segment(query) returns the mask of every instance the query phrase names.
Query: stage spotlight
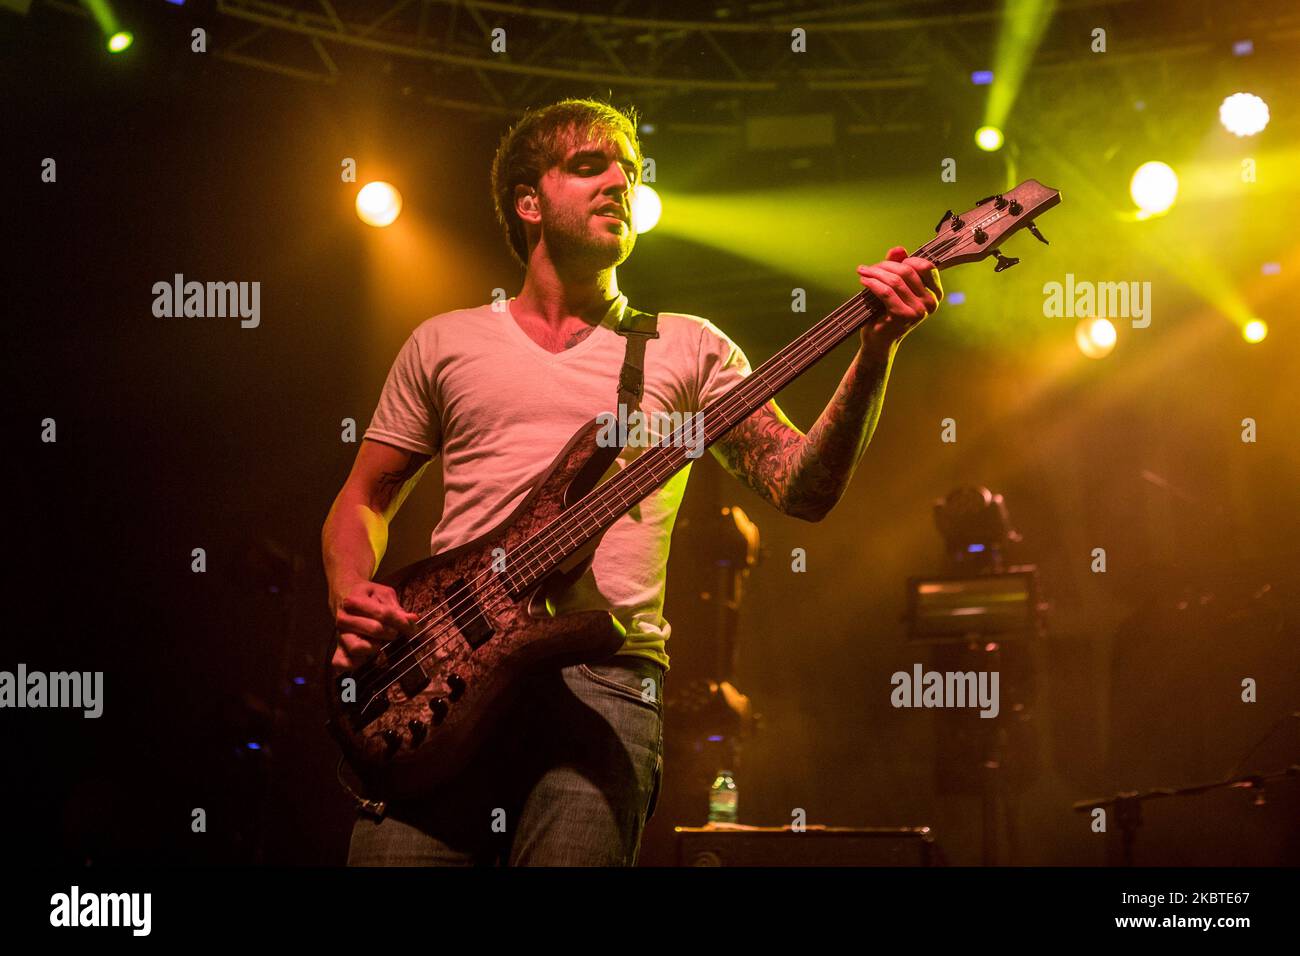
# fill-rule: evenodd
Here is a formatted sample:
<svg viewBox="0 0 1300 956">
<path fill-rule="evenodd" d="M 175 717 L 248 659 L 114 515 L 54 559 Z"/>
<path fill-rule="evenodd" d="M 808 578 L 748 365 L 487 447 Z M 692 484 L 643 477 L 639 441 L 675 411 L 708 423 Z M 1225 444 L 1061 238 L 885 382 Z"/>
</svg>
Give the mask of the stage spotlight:
<svg viewBox="0 0 1300 956">
<path fill-rule="evenodd" d="M 387 182 L 370 182 L 357 193 L 356 204 L 357 213 L 363 222 L 376 227 L 384 227 L 390 225 L 399 216 L 402 206 L 402 198 L 397 189 Z"/>
<path fill-rule="evenodd" d="M 1134 173 L 1130 183 L 1130 195 L 1144 216 L 1153 216 L 1162 214 L 1172 207 L 1176 199 L 1178 190 L 1178 177 L 1171 167 L 1162 162 L 1153 161 L 1142 164 Z"/>
<path fill-rule="evenodd" d="M 95 21 L 105 39 L 106 47 L 109 52 L 115 54 L 123 52 L 133 44 L 133 35 L 128 31 L 122 29 L 109 0 L 81 0 L 81 4 Z"/>
<path fill-rule="evenodd" d="M 980 70 L 978 71 L 973 71 L 971 75 L 973 85 L 990 85 L 993 81 L 993 71 L 989 70 Z"/>
<path fill-rule="evenodd" d="M 638 235 L 652 230 L 659 221 L 662 211 L 662 201 L 654 189 L 648 185 L 642 184 L 635 188 L 632 203 L 632 220 L 634 228 Z"/>
<path fill-rule="evenodd" d="M 1117 335 L 1115 327 L 1109 320 L 1100 318 L 1087 318 L 1079 321 L 1075 332 L 1076 342 L 1080 350 L 1085 356 L 1095 359 L 1103 358 L 1112 351 L 1116 343 Z"/>
<path fill-rule="evenodd" d="M 1246 341 L 1253 344 L 1262 341 L 1267 335 L 1267 324 L 1261 320 L 1255 319 L 1247 323 L 1242 330 L 1242 334 Z"/>
<path fill-rule="evenodd" d="M 1002 550 L 1010 543 L 1019 542 L 1022 536 L 1012 527 L 1003 496 L 983 487 L 963 487 L 952 490 L 945 498 L 934 501 L 933 515 L 936 526 L 944 539 L 946 551 L 953 562 L 961 565 L 988 566 L 1000 563 Z"/>
<path fill-rule="evenodd" d="M 1004 141 L 1004 137 L 1001 130 L 993 126 L 983 126 L 976 131 L 975 138 L 976 143 L 982 150 L 991 152 L 1000 149 Z"/>
<path fill-rule="evenodd" d="M 1239 137 L 1251 136 L 1263 130 L 1269 122 L 1269 108 L 1263 99 L 1253 94 L 1245 93 L 1237 93 L 1225 98 L 1219 109 L 1219 119 L 1225 129 Z"/>
</svg>

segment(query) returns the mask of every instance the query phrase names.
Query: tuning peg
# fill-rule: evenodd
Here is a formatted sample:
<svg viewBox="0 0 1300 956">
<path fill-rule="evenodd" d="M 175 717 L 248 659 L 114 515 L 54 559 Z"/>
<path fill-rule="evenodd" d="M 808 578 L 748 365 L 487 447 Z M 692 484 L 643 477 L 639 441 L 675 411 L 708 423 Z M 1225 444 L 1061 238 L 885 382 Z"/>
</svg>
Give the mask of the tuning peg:
<svg viewBox="0 0 1300 956">
<path fill-rule="evenodd" d="M 944 223 L 955 216 L 950 208 L 945 213 L 936 226 L 934 230 L 937 235 Z"/>
<path fill-rule="evenodd" d="M 994 195 L 990 195 L 976 201 L 974 206 L 980 206 L 987 202 L 992 201 L 995 197 Z"/>
<path fill-rule="evenodd" d="M 1050 244 L 1041 233 L 1038 229 L 1035 223 L 1031 222 L 1027 224 L 1028 231 L 1037 239 L 1045 244 Z"/>
<path fill-rule="evenodd" d="M 989 251 L 997 257 L 997 264 L 995 267 L 995 273 L 999 273 L 1013 266 L 1019 262 L 1019 258 L 1006 257 L 997 249 L 993 249 Z"/>
</svg>

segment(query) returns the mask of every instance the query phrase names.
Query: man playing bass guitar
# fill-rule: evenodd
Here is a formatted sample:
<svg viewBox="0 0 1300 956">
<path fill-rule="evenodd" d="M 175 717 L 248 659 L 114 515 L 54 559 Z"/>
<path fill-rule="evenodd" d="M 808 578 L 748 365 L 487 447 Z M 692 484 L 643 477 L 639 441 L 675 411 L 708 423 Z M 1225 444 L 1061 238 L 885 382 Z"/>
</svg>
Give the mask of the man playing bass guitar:
<svg viewBox="0 0 1300 956">
<path fill-rule="evenodd" d="M 411 633 L 418 616 L 403 610 L 393 589 L 372 580 L 386 549 L 388 526 L 430 460 L 441 455 L 445 486 L 444 511 L 432 534 L 431 553 L 443 552 L 483 534 L 513 509 L 576 428 L 612 405 L 626 342 L 616 330 L 628 305 L 614 274 L 636 243 L 630 203 L 643 169 L 635 115 L 591 100 L 567 100 L 526 113 L 502 139 L 491 170 L 496 211 L 513 253 L 527 271 L 517 298 L 436 315 L 414 329 L 395 359 L 347 480 L 328 513 L 321 537 L 337 642 L 332 664 L 337 673 L 361 666 L 389 641 Z M 529 679 L 470 766 L 427 798 L 390 803 L 382 815 L 358 814 L 348 857 L 351 865 L 633 865 L 662 777 L 662 699 L 670 626 L 662 616 L 669 538 L 690 471 L 688 466 L 611 526 L 596 548 L 591 566 L 560 598 L 554 612 L 604 608 L 627 632 L 622 649 L 606 661 L 543 670 Z M 826 407 L 806 435 L 771 400 L 710 447 L 725 469 L 784 514 L 819 522 L 841 498 L 878 421 L 892 360 L 902 338 L 936 308 L 943 294 L 933 264 L 894 247 L 883 262 L 858 268 L 860 281 L 886 308 L 860 331 L 860 347 Z M 745 353 L 715 325 L 697 316 L 665 312 L 658 315 L 657 336 L 645 353 L 642 413 L 696 413 L 751 373 Z"/>
</svg>

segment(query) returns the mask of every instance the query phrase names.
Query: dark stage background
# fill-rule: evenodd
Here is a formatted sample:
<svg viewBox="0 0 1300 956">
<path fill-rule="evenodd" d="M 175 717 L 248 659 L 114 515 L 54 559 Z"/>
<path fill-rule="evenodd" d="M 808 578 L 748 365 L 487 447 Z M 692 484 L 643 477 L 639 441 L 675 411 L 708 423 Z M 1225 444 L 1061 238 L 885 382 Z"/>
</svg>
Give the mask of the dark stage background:
<svg viewBox="0 0 1300 956">
<path fill-rule="evenodd" d="M 343 418 L 364 429 L 397 346 L 427 316 L 518 292 L 520 277 L 491 216 L 488 163 L 509 118 L 428 105 L 379 68 L 327 87 L 188 52 L 188 20 L 230 29 L 209 7 L 177 12 L 139 5 L 136 58 L 109 60 L 88 21 L 37 5 L 27 17 L 1 14 L 7 207 L 9 561 L 3 666 L 105 671 L 105 712 L 98 720 L 31 710 L 4 713 L 13 860 L 342 863 L 350 818 L 324 728 L 319 677 L 331 635 L 319 554 L 319 528 L 357 449 L 339 439 Z M 1297 600 L 1300 494 L 1295 167 L 1270 166 L 1271 191 L 1188 204 L 1149 228 L 1159 255 L 1143 259 L 1094 200 L 1125 178 L 1169 130 L 1131 109 L 1066 106 L 1070 97 L 1104 96 L 1032 72 L 1018 171 L 1062 190 L 1066 202 L 1041 222 L 1051 247 L 1017 239 L 1020 267 L 996 278 L 988 262 L 944 274 L 945 288 L 966 293 L 907 338 L 895 363 L 880 427 L 842 503 L 818 525 L 779 516 L 705 458 L 695 467 L 669 563 L 670 681 L 702 665 L 714 623 L 699 583 L 710 580 L 712 515 L 737 503 L 760 525 L 768 556 L 749 578 L 737 682 L 766 718 L 739 774 L 742 822 L 783 826 L 800 807 L 812 824 L 932 827 L 952 863 L 980 861 L 980 800 L 943 784 L 943 725 L 934 713 L 891 708 L 889 675 L 931 658 L 903 642 L 904 580 L 943 568 L 931 503 L 961 484 L 1002 492 L 1024 540 L 1010 558 L 1037 564 L 1050 609 L 1046 634 L 1028 653 L 1035 672 L 1014 864 L 1103 864 L 1108 845 L 1069 804 L 1127 788 L 1188 784 L 1296 761 L 1296 720 L 1250 748 L 1300 703 Z M 970 146 L 965 86 L 910 128 L 841 138 L 833 147 L 751 152 L 727 137 L 687 129 L 721 121 L 716 101 L 662 103 L 660 130 L 643 141 L 667 190 L 710 195 L 732 211 L 710 243 L 664 231 L 646 234 L 618 276 L 633 305 L 708 316 L 741 344 L 755 366 L 858 288 L 853 266 L 923 242 L 944 208 L 962 209 L 1004 185 L 1004 162 Z M 1254 810 L 1242 793 L 1152 804 L 1139 845 L 1144 863 L 1300 862 L 1297 786 L 1289 783 Z M 1066 275 L 1153 281 L 1155 321 L 1102 362 L 1076 354 L 1072 320 L 1043 318 L 1041 286 Z M 811 235 L 823 207 L 809 199 L 784 233 L 746 225 L 746 196 L 808 185 L 848 198 L 854 231 L 826 206 L 830 280 L 780 263 Z M 201 281 L 261 281 L 261 326 L 243 330 L 236 319 L 156 319 L 150 287 L 179 273 Z M 1270 322 L 1271 338 L 1253 348 L 1179 266 L 1196 252 Z M 404 194 L 403 232 L 362 226 L 338 170 L 342 157 L 356 157 L 363 181 L 389 178 Z M 424 556 L 441 500 L 436 467 L 407 502 L 393 529 L 385 570 Z M 809 429 L 853 355 L 847 344 L 778 397 L 795 424 Z M 1278 164 L 1297 147 L 1294 88 L 1276 84 L 1273 137 Z M 703 823 L 703 793 L 692 818 L 656 816 L 647 835 L 646 862 L 664 861 L 668 826 Z M 1160 142 L 1167 157 L 1191 156 L 1213 127 L 1212 105 L 1200 123 Z M 1193 66 L 1184 59 L 1146 93 L 1152 113 Z M 539 100 L 609 91 L 555 83 Z M 1259 680 L 1259 704 L 1238 702 L 1242 677 Z M 808 314 L 789 313 L 793 286 L 809 288 Z M 957 185 L 936 175 L 944 156 L 959 158 Z M 1107 548 L 1108 573 L 1090 573 L 1092 548 Z M 1259 421 L 1258 443 L 1239 441 L 1244 416 Z M 57 184 L 39 181 L 42 158 L 57 158 Z M 945 417 L 959 422 L 955 445 L 938 440 Z M 791 572 L 791 549 L 807 549 L 808 572 Z M 37 439 L 45 417 L 57 420 L 57 443 Z M 207 810 L 208 832 L 190 832 L 195 807 Z M 206 549 L 207 572 L 191 572 L 192 549 Z M 1160 75 L 1137 62 L 1129 84 Z M 1279 275 L 1257 278 L 1266 260 L 1282 262 Z"/>
</svg>

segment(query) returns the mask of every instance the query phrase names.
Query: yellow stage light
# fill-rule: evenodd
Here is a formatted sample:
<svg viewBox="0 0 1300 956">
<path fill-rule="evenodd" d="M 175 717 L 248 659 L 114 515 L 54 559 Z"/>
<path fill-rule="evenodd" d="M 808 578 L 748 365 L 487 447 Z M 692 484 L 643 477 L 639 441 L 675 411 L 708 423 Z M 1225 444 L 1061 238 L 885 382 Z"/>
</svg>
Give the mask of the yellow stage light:
<svg viewBox="0 0 1300 956">
<path fill-rule="evenodd" d="M 640 234 L 650 231 L 659 221 L 662 211 L 662 202 L 656 191 L 648 185 L 642 184 L 636 187 L 632 201 L 632 223 L 636 233 Z"/>
<path fill-rule="evenodd" d="M 1225 129 L 1239 137 L 1251 136 L 1261 131 L 1267 126 L 1270 116 L 1268 106 L 1262 98 L 1248 93 L 1237 93 L 1225 98 L 1219 109 L 1219 119 Z"/>
<path fill-rule="evenodd" d="M 1001 130 L 993 126 L 983 126 L 976 131 L 975 138 L 976 143 L 982 150 L 991 152 L 1000 149 L 1004 141 L 1004 137 Z"/>
<path fill-rule="evenodd" d="M 1142 164 L 1134 173 L 1130 183 L 1130 195 L 1143 214 L 1150 216 L 1162 214 L 1174 205 L 1179 187 L 1178 177 L 1172 168 L 1163 162 L 1153 161 Z"/>
<path fill-rule="evenodd" d="M 390 225 L 399 216 L 402 206 L 402 198 L 397 189 L 389 183 L 377 181 L 369 183 L 358 192 L 356 199 L 357 214 L 363 222 L 376 227 L 384 227 Z"/>
<path fill-rule="evenodd" d="M 1243 327 L 1242 334 L 1246 341 L 1253 344 L 1262 341 L 1267 335 L 1267 324 L 1261 320 L 1256 319 L 1249 322 Z"/>
<path fill-rule="evenodd" d="M 1116 343 L 1117 335 L 1115 327 L 1109 320 L 1100 318 L 1086 318 L 1079 322 L 1075 330 L 1076 344 L 1085 356 L 1096 359 L 1104 357 L 1112 351 Z"/>
<path fill-rule="evenodd" d="M 111 36 L 108 41 L 107 47 L 110 52 L 116 53 L 121 52 L 130 47 L 133 41 L 133 35 L 127 31 L 119 31 Z"/>
</svg>

